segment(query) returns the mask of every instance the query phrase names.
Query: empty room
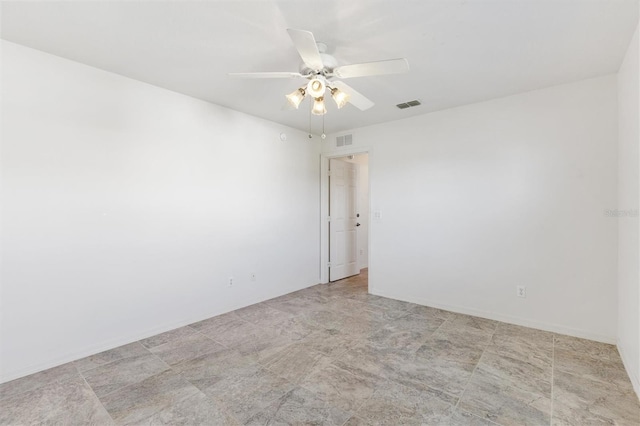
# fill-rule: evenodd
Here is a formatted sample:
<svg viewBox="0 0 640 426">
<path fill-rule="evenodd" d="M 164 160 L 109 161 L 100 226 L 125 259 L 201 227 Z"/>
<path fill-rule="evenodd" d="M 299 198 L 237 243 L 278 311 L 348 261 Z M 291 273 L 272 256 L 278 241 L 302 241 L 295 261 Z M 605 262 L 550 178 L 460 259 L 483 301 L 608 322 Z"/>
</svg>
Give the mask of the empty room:
<svg viewBox="0 0 640 426">
<path fill-rule="evenodd" d="M 640 53 L 638 0 L 237 1 L 0 1 L 0 425 L 640 425 Z"/>
</svg>

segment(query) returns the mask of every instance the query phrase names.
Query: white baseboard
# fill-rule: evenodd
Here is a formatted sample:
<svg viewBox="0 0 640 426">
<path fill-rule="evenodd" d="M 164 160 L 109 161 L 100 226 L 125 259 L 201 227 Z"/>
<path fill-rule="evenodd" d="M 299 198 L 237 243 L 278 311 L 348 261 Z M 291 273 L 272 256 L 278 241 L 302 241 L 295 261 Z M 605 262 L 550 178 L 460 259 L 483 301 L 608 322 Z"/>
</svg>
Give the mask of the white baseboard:
<svg viewBox="0 0 640 426">
<path fill-rule="evenodd" d="M 632 384 L 637 397 L 640 401 L 640 378 L 637 371 L 633 371 L 630 367 L 629 357 L 626 353 L 623 347 L 618 340 L 617 345 L 618 351 L 621 357 L 623 364 Z"/>
<path fill-rule="evenodd" d="M 268 297 L 263 299 L 238 304 L 228 309 L 223 310 L 219 312 L 212 312 L 202 316 L 187 318 L 182 321 L 166 324 L 129 335 L 124 336 L 120 336 L 116 339 L 101 342 L 84 348 L 80 350 L 74 350 L 62 356 L 48 360 L 44 362 L 31 365 L 25 368 L 0 373 L 0 384 L 68 363 L 108 350 L 131 343 L 200 321 L 251 305 L 313 286 L 318 284 L 313 284 L 306 286 L 298 286 L 286 289 Z"/>
<path fill-rule="evenodd" d="M 551 324 L 503 314 L 467 307 L 451 305 L 415 297 L 408 297 L 396 295 L 391 293 L 370 288 L 370 293 L 379 296 L 436 308 L 453 312 L 480 317 L 521 326 L 567 335 L 610 344 L 616 344 L 616 338 L 612 336 L 606 336 L 582 330 L 555 324 Z"/>
</svg>

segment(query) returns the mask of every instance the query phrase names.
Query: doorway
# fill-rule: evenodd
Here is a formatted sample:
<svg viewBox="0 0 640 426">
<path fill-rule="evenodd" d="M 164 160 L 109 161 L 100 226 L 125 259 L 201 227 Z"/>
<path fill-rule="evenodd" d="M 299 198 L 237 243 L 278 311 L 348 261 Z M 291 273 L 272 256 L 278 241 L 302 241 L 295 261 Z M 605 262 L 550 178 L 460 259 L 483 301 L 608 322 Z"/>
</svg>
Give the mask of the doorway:
<svg viewBox="0 0 640 426">
<path fill-rule="evenodd" d="M 322 203 L 323 211 L 327 217 L 326 226 L 322 233 L 326 238 L 326 279 L 321 282 L 333 282 L 350 277 L 356 278 L 362 273 L 366 280 L 368 274 L 369 258 L 369 154 L 366 152 L 343 156 L 338 156 L 326 159 L 326 203 Z"/>
</svg>

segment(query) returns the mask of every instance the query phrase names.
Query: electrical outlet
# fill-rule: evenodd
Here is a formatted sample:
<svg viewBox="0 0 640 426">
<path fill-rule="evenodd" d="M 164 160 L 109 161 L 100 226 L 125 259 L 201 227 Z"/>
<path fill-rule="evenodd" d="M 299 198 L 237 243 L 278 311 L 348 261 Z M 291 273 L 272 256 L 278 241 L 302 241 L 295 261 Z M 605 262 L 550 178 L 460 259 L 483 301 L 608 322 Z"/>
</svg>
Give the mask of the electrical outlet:
<svg viewBox="0 0 640 426">
<path fill-rule="evenodd" d="M 250 278 L 251 281 L 256 281 L 256 275 L 255 273 L 251 273 Z"/>
<path fill-rule="evenodd" d="M 526 286 L 517 286 L 517 296 L 522 298 L 526 298 Z"/>
<path fill-rule="evenodd" d="M 229 287 L 232 287 L 234 284 L 234 279 L 233 277 L 229 277 L 228 279 L 228 283 Z"/>
</svg>

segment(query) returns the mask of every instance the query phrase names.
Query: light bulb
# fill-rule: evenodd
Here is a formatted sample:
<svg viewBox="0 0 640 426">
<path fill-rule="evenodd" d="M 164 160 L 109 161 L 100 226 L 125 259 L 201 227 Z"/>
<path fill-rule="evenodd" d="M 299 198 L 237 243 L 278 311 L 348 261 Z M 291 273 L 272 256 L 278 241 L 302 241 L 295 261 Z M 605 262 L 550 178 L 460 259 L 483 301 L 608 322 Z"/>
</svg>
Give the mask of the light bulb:
<svg viewBox="0 0 640 426">
<path fill-rule="evenodd" d="M 322 97 L 324 94 L 326 86 L 323 80 L 319 78 L 315 78 L 310 80 L 307 86 L 306 90 L 309 95 L 315 98 Z"/>
<path fill-rule="evenodd" d="M 305 96 L 305 90 L 302 88 L 300 88 L 295 90 L 295 91 L 288 95 L 286 95 L 286 98 L 291 105 L 297 109 L 304 98 Z"/>
<path fill-rule="evenodd" d="M 350 97 L 347 93 L 343 92 L 336 88 L 332 88 L 331 91 L 332 97 L 336 103 L 336 104 L 339 110 L 340 109 L 346 105 L 349 101 Z"/>
<path fill-rule="evenodd" d="M 322 115 L 326 114 L 327 110 L 326 110 L 324 102 L 323 97 L 318 97 L 320 98 L 315 98 L 315 100 L 313 108 L 311 112 L 315 115 Z"/>
</svg>

